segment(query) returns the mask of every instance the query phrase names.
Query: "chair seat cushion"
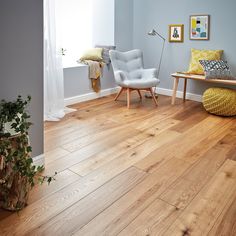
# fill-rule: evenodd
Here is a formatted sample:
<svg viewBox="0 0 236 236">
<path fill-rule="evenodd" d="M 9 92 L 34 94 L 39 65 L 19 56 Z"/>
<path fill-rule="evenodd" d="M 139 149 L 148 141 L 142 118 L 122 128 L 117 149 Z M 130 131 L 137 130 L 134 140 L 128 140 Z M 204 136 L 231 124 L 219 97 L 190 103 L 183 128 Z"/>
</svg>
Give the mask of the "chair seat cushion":
<svg viewBox="0 0 236 236">
<path fill-rule="evenodd" d="M 140 89 L 144 89 L 154 87 L 158 85 L 160 81 L 158 80 L 160 79 L 153 78 L 147 79 L 139 78 L 141 79 L 137 79 L 127 80 L 123 81 L 123 86 L 125 86 L 129 88 Z"/>
<path fill-rule="evenodd" d="M 217 115 L 224 116 L 235 116 L 236 114 L 236 91 L 232 89 L 220 88 L 210 88 L 205 91 L 203 97 L 203 105 L 206 110 L 210 113 Z"/>
</svg>

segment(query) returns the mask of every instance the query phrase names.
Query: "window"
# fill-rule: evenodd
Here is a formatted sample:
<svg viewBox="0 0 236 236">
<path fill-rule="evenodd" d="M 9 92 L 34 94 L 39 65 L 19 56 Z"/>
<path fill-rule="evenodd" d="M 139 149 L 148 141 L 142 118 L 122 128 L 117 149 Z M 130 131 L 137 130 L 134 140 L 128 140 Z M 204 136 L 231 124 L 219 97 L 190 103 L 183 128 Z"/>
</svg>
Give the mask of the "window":
<svg viewBox="0 0 236 236">
<path fill-rule="evenodd" d="M 92 47 L 92 26 L 93 20 L 92 15 L 93 11 L 92 6 L 92 0 L 56 0 L 56 10 L 57 32 L 57 39 L 62 48 L 66 50 L 65 53 L 66 56 L 63 57 L 63 64 L 64 66 L 68 65 L 72 63 L 74 64 L 80 57 L 84 50 Z"/>
</svg>

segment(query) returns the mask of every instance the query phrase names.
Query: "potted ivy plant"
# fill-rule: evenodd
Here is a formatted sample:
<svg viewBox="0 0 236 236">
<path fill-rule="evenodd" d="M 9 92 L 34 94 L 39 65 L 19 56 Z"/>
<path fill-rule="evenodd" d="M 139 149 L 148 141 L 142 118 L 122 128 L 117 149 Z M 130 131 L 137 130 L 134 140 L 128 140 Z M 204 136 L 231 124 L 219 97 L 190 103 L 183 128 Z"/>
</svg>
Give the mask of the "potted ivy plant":
<svg viewBox="0 0 236 236">
<path fill-rule="evenodd" d="M 31 154 L 32 149 L 29 142 L 29 137 L 28 135 L 29 129 L 32 124 L 29 120 L 30 116 L 26 109 L 31 100 L 29 95 L 26 100 L 23 100 L 21 96 L 18 96 L 17 100 L 13 102 L 8 102 L 3 99 L 0 103 L 0 208 L 12 211 L 18 211 L 26 206 L 30 190 L 37 182 L 42 183 L 46 180 L 49 184 L 54 178 L 54 176 L 46 176 L 40 175 L 45 168 L 42 166 L 37 166 L 33 165 L 33 160 Z"/>
</svg>

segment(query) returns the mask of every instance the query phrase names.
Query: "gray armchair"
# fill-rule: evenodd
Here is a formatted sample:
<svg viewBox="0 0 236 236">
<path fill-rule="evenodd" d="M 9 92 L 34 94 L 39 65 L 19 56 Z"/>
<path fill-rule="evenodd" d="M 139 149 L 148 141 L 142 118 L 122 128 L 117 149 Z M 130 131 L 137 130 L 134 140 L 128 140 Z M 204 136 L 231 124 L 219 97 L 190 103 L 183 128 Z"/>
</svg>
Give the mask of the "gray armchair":
<svg viewBox="0 0 236 236">
<path fill-rule="evenodd" d="M 157 107 L 157 101 L 153 93 L 152 88 L 157 86 L 161 82 L 157 78 L 157 69 L 143 69 L 143 55 L 141 51 L 137 49 L 131 51 L 125 52 L 121 52 L 114 50 L 110 50 L 110 57 L 114 72 L 116 82 L 121 88 L 115 99 L 115 102 L 121 94 L 125 89 L 127 92 L 127 107 L 130 108 L 130 92 L 136 90 L 137 92 L 142 100 L 142 96 L 139 90 L 144 90 L 150 92 L 154 101 Z"/>
</svg>

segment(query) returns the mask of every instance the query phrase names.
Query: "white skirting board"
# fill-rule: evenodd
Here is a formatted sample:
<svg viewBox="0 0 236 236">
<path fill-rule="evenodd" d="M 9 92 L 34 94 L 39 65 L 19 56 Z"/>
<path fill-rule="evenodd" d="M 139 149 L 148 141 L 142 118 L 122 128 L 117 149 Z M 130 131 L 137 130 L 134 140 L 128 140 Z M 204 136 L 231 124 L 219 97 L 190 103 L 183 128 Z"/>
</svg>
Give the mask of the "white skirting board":
<svg viewBox="0 0 236 236">
<path fill-rule="evenodd" d="M 202 102 L 202 95 L 195 94 L 191 93 L 186 93 L 186 99 L 192 100 L 193 101 Z M 157 93 L 161 95 L 172 96 L 173 90 L 169 89 L 161 88 L 157 88 Z M 183 92 L 181 91 L 177 91 L 176 96 L 178 98 L 183 98 Z"/>
<path fill-rule="evenodd" d="M 33 165 L 38 166 L 46 165 L 45 164 L 45 159 L 44 154 L 42 154 L 38 156 L 32 158 L 33 160 Z"/>
<path fill-rule="evenodd" d="M 120 87 L 114 87 L 116 88 L 112 88 L 101 90 L 100 92 L 96 93 L 97 92 L 93 92 L 86 94 L 80 95 L 68 98 L 65 98 L 64 103 L 65 101 L 65 106 L 71 105 L 82 102 L 91 100 L 102 97 L 110 95 L 118 92 L 119 88 Z"/>
<path fill-rule="evenodd" d="M 65 100 L 65 104 L 66 106 L 71 105 L 82 102 L 87 101 L 98 98 L 110 95 L 118 92 L 119 87 L 114 87 L 116 88 L 111 88 L 103 90 L 102 90 L 98 93 L 93 92 L 91 93 L 80 95 L 74 97 L 66 98 Z M 187 93 L 186 96 L 187 99 L 199 102 L 202 102 L 202 95 L 195 94 L 191 93 Z M 161 88 L 157 88 L 157 92 L 161 95 L 172 96 L 173 90 L 169 89 Z M 178 98 L 182 98 L 183 96 L 183 92 L 181 91 L 177 91 L 176 97 Z"/>
</svg>

